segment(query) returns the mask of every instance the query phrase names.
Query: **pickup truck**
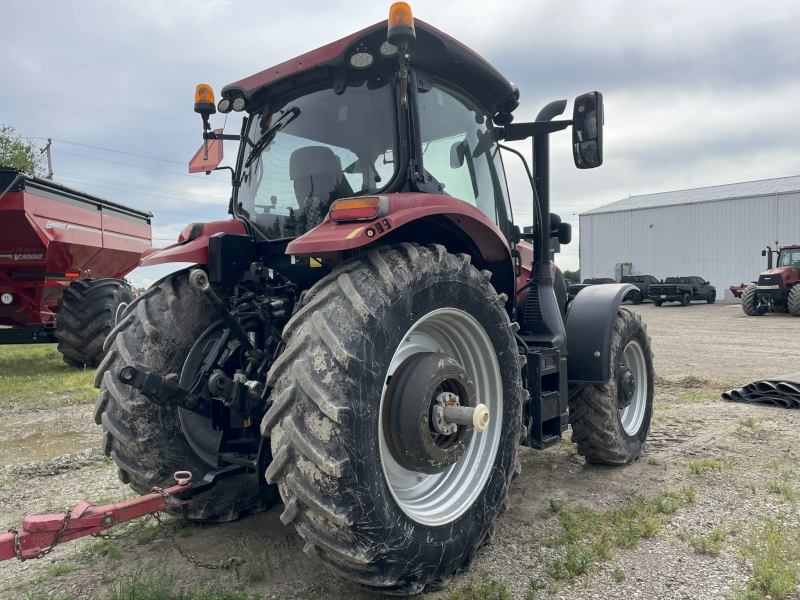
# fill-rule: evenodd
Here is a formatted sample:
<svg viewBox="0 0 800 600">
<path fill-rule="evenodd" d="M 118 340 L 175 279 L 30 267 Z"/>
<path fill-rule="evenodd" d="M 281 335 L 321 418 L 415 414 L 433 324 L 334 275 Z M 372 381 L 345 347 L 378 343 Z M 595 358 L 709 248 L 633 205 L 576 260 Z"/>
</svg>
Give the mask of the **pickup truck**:
<svg viewBox="0 0 800 600">
<path fill-rule="evenodd" d="M 638 305 L 645 299 L 650 298 L 650 286 L 653 284 L 659 284 L 660 282 L 656 277 L 649 275 L 630 275 L 626 276 L 623 276 L 620 283 L 628 283 L 637 287 L 639 291 L 633 291 L 626 295 L 623 300 L 630 300 L 633 304 Z"/>
<path fill-rule="evenodd" d="M 709 304 L 714 304 L 716 297 L 716 288 L 701 277 L 695 276 L 685 277 L 667 277 L 662 284 L 654 284 L 650 286 L 650 296 L 657 307 L 666 302 L 679 302 L 686 307 L 692 300 L 704 300 Z"/>
<path fill-rule="evenodd" d="M 616 284 L 617 280 L 610 278 L 588 278 L 583 280 L 583 284 L 573 284 L 568 287 L 568 301 L 572 301 L 579 291 L 592 285 L 609 284 Z"/>
</svg>

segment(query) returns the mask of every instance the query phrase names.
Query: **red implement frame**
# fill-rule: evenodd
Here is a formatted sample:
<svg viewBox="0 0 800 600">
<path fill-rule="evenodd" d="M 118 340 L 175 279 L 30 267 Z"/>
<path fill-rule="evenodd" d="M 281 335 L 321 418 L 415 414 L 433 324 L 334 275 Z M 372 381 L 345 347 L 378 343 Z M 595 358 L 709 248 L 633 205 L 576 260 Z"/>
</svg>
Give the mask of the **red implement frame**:
<svg viewBox="0 0 800 600">
<path fill-rule="evenodd" d="M 101 532 L 115 525 L 167 509 L 188 504 L 192 500 L 180 498 L 191 488 L 191 473 L 183 471 L 174 474 L 177 485 L 164 490 L 155 488 L 151 493 L 138 498 L 115 504 L 100 506 L 88 501 L 82 501 L 68 514 L 56 514 L 29 516 L 24 519 L 21 530 L 16 530 L 0 535 L 0 561 L 15 558 L 22 560 L 38 558 L 48 553 L 59 543 L 76 539 Z"/>
</svg>

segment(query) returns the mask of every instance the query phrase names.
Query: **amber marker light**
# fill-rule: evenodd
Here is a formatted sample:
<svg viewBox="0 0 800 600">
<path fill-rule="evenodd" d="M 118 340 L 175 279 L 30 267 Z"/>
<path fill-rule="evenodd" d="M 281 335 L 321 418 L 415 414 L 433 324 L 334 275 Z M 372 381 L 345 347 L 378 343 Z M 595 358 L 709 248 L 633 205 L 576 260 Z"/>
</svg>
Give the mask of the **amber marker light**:
<svg viewBox="0 0 800 600">
<path fill-rule="evenodd" d="M 376 218 L 379 214 L 381 207 L 381 199 L 376 197 L 367 197 L 363 198 L 338 200 L 332 204 L 329 214 L 332 221 L 340 222 L 345 221 L 351 221 L 370 220 Z"/>
<path fill-rule="evenodd" d="M 202 115 L 208 115 L 216 113 L 214 92 L 212 87 L 207 84 L 199 84 L 196 88 L 195 96 L 194 111 Z"/>
</svg>

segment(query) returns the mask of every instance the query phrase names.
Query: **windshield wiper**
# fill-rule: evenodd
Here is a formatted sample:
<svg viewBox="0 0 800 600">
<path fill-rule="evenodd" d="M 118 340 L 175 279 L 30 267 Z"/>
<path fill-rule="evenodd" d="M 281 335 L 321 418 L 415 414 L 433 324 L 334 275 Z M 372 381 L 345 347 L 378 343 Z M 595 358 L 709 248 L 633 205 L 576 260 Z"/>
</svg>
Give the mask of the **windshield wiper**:
<svg viewBox="0 0 800 600">
<path fill-rule="evenodd" d="M 298 107 L 294 106 L 285 111 L 267 131 L 266 130 L 254 145 L 245 163 L 245 168 L 249 168 L 254 161 L 260 156 L 263 151 L 274 139 L 278 132 L 298 117 L 301 111 Z M 288 120 L 284 121 L 288 115 L 293 115 Z"/>
</svg>

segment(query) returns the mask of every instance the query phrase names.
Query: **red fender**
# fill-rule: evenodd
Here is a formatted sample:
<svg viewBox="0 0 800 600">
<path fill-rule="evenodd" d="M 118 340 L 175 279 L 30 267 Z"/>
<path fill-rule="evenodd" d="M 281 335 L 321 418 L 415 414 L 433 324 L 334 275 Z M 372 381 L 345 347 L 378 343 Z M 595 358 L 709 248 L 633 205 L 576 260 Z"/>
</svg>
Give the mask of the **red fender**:
<svg viewBox="0 0 800 600">
<path fill-rule="evenodd" d="M 173 262 L 183 262 L 199 264 L 208 264 L 208 253 L 209 237 L 217 233 L 226 233 L 243 234 L 247 233 L 244 223 L 237 219 L 215 221 L 202 224 L 199 235 L 189 240 L 193 226 L 201 224 L 189 224 L 180 235 L 178 243 L 162 248 L 144 252 L 138 266 L 142 267 Z"/>
<path fill-rule="evenodd" d="M 286 254 L 320 258 L 337 258 L 342 251 L 360 247 L 378 240 L 388 232 L 426 216 L 442 215 L 451 219 L 470 237 L 486 260 L 491 262 L 505 260 L 510 257 L 510 247 L 505 237 L 493 221 L 477 208 L 461 200 L 448 196 L 418 193 L 385 194 L 389 201 L 389 210 L 387 215 L 373 221 L 340 223 L 332 222 L 328 217 L 314 229 L 291 242 L 287 247 Z"/>
</svg>

